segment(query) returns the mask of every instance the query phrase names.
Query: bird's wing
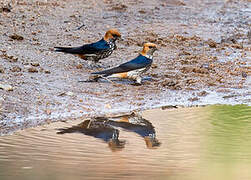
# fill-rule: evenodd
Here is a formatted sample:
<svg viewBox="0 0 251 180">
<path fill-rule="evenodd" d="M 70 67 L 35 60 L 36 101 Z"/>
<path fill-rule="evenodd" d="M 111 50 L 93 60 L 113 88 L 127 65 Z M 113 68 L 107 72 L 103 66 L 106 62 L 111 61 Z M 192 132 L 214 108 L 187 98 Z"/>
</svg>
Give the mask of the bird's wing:
<svg viewBox="0 0 251 180">
<path fill-rule="evenodd" d="M 128 62 L 124 63 L 117 67 L 102 71 L 91 73 L 94 74 L 100 74 L 109 75 L 113 74 L 126 72 L 134 70 L 143 68 L 148 66 L 151 65 L 152 61 L 152 60 L 145 57 L 141 55 L 139 55 L 139 56 L 132 60 Z"/>
<path fill-rule="evenodd" d="M 57 52 L 62 52 L 74 54 L 95 54 L 103 51 L 109 48 L 109 47 L 108 43 L 104 40 L 102 39 L 99 41 L 94 43 L 88 44 L 82 45 L 84 46 L 76 47 L 55 47 Z"/>
</svg>

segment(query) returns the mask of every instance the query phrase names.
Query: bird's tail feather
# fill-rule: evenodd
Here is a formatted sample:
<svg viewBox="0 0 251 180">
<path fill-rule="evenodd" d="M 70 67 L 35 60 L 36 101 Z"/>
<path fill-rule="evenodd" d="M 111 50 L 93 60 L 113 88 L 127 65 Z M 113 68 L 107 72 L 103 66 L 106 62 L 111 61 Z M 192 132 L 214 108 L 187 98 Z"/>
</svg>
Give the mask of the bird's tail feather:
<svg viewBox="0 0 251 180">
<path fill-rule="evenodd" d="M 124 70 L 123 69 L 119 67 L 116 67 L 114 68 L 102 71 L 90 73 L 93 74 L 102 75 L 107 76 L 111 75 L 111 74 L 124 72 Z"/>
<path fill-rule="evenodd" d="M 98 82 L 99 79 L 103 77 L 99 75 L 94 75 L 96 76 L 90 76 L 89 79 L 84 80 L 80 80 L 77 82 L 86 82 L 84 83 L 93 82 Z"/>
<path fill-rule="evenodd" d="M 80 53 L 80 51 L 78 47 L 77 48 L 63 47 L 55 47 L 55 51 L 58 52 L 62 52 L 76 54 Z"/>
</svg>

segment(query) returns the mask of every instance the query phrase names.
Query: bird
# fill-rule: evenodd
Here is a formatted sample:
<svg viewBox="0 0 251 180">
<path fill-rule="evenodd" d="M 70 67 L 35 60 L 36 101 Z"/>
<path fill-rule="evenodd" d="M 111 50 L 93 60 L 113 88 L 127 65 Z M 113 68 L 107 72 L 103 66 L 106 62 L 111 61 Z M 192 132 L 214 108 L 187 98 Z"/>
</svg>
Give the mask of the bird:
<svg viewBox="0 0 251 180">
<path fill-rule="evenodd" d="M 135 81 L 135 84 L 140 85 L 142 84 L 142 79 L 141 75 L 148 70 L 149 70 L 153 61 L 153 54 L 157 49 L 157 45 L 153 43 L 148 43 L 143 44 L 143 48 L 139 55 L 135 58 L 131 60 L 116 67 L 107 70 L 96 72 L 91 73 L 91 75 L 94 75 L 92 80 L 96 81 L 101 78 L 107 79 L 112 78 L 124 78 L 131 79 Z"/>
<path fill-rule="evenodd" d="M 109 56 L 113 53 L 113 51 L 117 49 L 116 42 L 116 40 L 121 39 L 121 35 L 119 31 L 116 29 L 109 29 L 105 34 L 103 38 L 100 40 L 96 42 L 88 44 L 85 44 L 81 46 L 77 47 L 54 47 L 56 52 L 62 52 L 72 54 L 77 56 L 84 60 L 87 60 L 92 61 L 96 63 L 101 59 L 103 59 Z"/>
</svg>

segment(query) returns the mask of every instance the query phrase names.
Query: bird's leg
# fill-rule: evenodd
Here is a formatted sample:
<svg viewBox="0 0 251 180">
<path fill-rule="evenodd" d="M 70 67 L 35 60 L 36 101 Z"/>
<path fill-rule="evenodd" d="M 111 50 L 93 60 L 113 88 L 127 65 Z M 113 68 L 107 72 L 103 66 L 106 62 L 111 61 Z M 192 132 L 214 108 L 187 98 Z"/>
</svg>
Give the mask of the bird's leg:
<svg viewBox="0 0 251 180">
<path fill-rule="evenodd" d="M 87 129 L 89 129 L 91 125 L 92 121 L 92 120 L 91 118 L 87 126 Z"/>
<path fill-rule="evenodd" d="M 141 76 L 137 76 L 136 81 L 137 83 L 141 84 L 142 83 L 142 79 Z"/>
<path fill-rule="evenodd" d="M 139 76 L 137 76 L 135 80 L 135 83 L 132 84 L 138 86 L 141 85 L 142 85 L 142 78 Z"/>
<path fill-rule="evenodd" d="M 103 76 L 100 78 L 102 78 L 113 84 L 118 84 L 114 82 L 107 77 Z"/>
</svg>

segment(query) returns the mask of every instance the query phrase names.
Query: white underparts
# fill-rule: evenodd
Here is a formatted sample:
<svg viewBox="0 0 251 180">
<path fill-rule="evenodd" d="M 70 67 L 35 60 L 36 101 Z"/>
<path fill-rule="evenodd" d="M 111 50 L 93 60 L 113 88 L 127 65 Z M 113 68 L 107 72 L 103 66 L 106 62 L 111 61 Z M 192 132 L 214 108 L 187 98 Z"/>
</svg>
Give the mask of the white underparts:
<svg viewBox="0 0 251 180">
<path fill-rule="evenodd" d="M 113 74 L 107 77 L 110 78 L 126 78 L 135 80 L 139 83 L 141 83 L 142 78 L 139 76 L 146 71 L 146 68 L 142 68 L 140 69 L 134 70 L 127 72 L 123 73 L 119 73 Z"/>
<path fill-rule="evenodd" d="M 153 59 L 153 56 L 148 54 L 146 54 L 145 57 L 149 59 Z"/>
</svg>

